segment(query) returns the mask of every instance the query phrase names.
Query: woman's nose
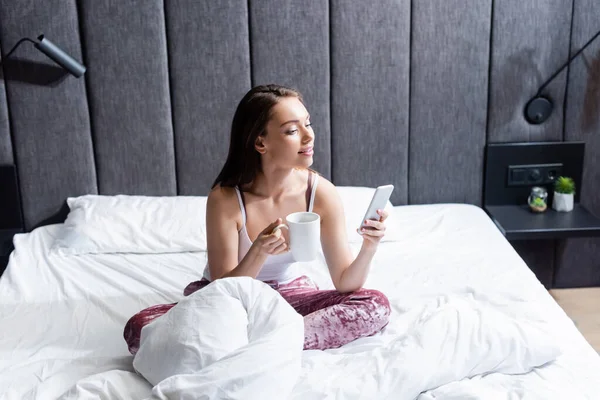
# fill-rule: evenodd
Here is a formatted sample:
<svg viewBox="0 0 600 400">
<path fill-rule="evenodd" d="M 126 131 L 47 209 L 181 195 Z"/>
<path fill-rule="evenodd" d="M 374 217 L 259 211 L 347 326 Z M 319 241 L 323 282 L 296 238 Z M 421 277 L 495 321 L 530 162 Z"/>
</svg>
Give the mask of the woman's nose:
<svg viewBox="0 0 600 400">
<path fill-rule="evenodd" d="M 302 141 L 304 142 L 308 142 L 314 139 L 314 133 L 311 128 L 304 127 L 302 131 L 303 133 Z"/>
</svg>

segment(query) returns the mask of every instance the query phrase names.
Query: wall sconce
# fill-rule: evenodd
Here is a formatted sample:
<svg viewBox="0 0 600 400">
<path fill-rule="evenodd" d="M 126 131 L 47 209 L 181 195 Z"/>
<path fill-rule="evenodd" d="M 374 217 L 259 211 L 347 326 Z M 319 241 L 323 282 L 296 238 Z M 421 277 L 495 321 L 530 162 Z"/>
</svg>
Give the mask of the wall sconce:
<svg viewBox="0 0 600 400">
<path fill-rule="evenodd" d="M 552 100 L 548 97 L 541 94 L 542 90 L 565 68 L 577 57 L 600 35 L 600 30 L 580 49 L 564 64 L 547 80 L 541 85 L 534 97 L 529 100 L 524 109 L 524 115 L 527 121 L 532 124 L 540 124 L 546 121 L 550 116 L 554 108 Z"/>
<path fill-rule="evenodd" d="M 43 35 L 37 36 L 38 42 L 28 38 L 23 38 L 17 42 L 17 43 L 0 62 L 0 64 L 5 60 L 9 58 L 12 53 L 19 47 L 19 45 L 26 41 L 33 43 L 36 48 L 47 56 L 67 71 L 77 78 L 79 78 L 86 72 L 86 67 L 81 64 L 49 40 Z"/>
</svg>

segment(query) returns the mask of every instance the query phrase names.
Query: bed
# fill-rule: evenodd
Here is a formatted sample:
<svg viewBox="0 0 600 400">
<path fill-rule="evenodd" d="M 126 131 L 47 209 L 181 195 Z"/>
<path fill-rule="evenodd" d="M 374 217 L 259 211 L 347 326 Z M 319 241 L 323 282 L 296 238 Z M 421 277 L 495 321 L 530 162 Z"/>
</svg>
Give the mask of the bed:
<svg viewBox="0 0 600 400">
<path fill-rule="evenodd" d="M 523 374 L 483 373 L 456 380 L 449 378 L 440 385 L 434 384 L 412 397 L 422 400 L 445 399 L 595 399 L 600 391 L 600 358 L 479 206 L 462 204 L 392 206 L 388 225 L 390 232 L 388 240 L 380 244 L 366 287 L 382 290 L 390 300 L 392 311 L 390 323 L 380 334 L 358 340 L 339 349 L 301 352 L 301 366 L 287 397 L 294 399 L 405 399 L 407 382 L 397 382 L 411 375 L 399 375 L 396 361 L 411 365 L 406 371 L 424 376 L 436 374 L 437 363 L 421 359 L 393 359 L 394 353 L 380 352 L 375 360 L 370 356 L 411 331 L 424 313 L 459 298 L 487 305 L 518 324 L 534 322 L 544 330 L 544 340 L 557 345 L 561 352 L 550 361 Z M 206 260 L 205 251 L 146 254 L 119 253 L 108 254 L 58 255 L 50 251 L 65 222 L 40 227 L 28 233 L 17 235 L 8 267 L 0 280 L 0 399 L 154 399 L 151 385 L 133 369 L 131 356 L 123 339 L 123 326 L 129 317 L 146 306 L 180 301 L 184 287 L 201 276 Z M 323 288 L 332 287 L 322 257 L 316 261 L 297 265 Z M 455 363 L 444 374 L 460 369 L 462 360 L 454 358 Z M 210 398 L 202 394 L 187 392 L 188 398 Z M 361 243 L 351 240 L 352 251 L 358 251 Z M 348 222 L 355 217 L 355 210 L 347 210 Z M 249 398 L 270 398 L 254 392 Z"/>
<path fill-rule="evenodd" d="M 53 62 L 32 46 L 20 46 L 12 63 L 3 63 L 3 86 L 0 90 L 0 164 L 15 165 L 14 203 L 20 205 L 24 234 L 16 235 L 8 267 L 0 279 L 0 399 L 156 399 L 155 387 L 133 369 L 133 359 L 122 336 L 126 320 L 146 306 L 181 301 L 185 285 L 200 278 L 206 262 L 203 225 L 194 205 L 174 207 L 190 229 L 183 233 L 179 224 L 157 224 L 156 236 L 125 249 L 119 246 L 143 234 L 146 217 L 123 212 L 120 224 L 135 221 L 143 225 L 117 229 L 115 220 L 103 226 L 108 244 L 120 252 L 57 252 L 53 250 L 69 225 L 65 200 L 71 196 L 123 194 L 178 197 L 207 195 L 227 155 L 231 122 L 237 103 L 253 85 L 278 82 L 302 91 L 316 132 L 314 169 L 337 185 L 354 187 L 344 195 L 348 224 L 357 224 L 367 206 L 356 198 L 361 187 L 391 183 L 395 185 L 386 241 L 380 244 L 366 287 L 382 290 L 392 302 L 391 321 L 382 333 L 331 351 L 289 353 L 298 370 L 276 381 L 277 371 L 270 369 L 265 386 L 281 386 L 291 399 L 500 399 L 597 398 L 600 391 L 600 365 L 597 355 L 481 208 L 486 144 L 529 141 L 582 140 L 592 152 L 600 147 L 597 132 L 584 110 L 586 90 L 561 90 L 561 85 L 584 89 L 590 77 L 584 63 L 573 62 L 566 80 L 557 79 L 547 89 L 556 102 L 570 105 L 542 125 L 532 126 L 523 118 L 522 109 L 546 77 L 598 27 L 593 19 L 600 2 L 480 1 L 384 1 L 377 4 L 355 1 L 283 1 L 280 8 L 265 0 L 177 1 L 120 2 L 101 0 L 23 2 L 0 0 L 0 41 L 5 51 L 24 38 L 42 33 L 88 69 L 81 79 L 59 76 Z M 519 250 L 534 270 L 554 271 L 556 287 L 593 284 L 597 242 L 570 238 L 559 251 L 556 242 L 524 243 Z M 332 287 L 322 259 L 297 266 L 325 288 Z M 419 336 L 438 310 L 448 310 L 445 328 L 463 328 L 468 332 L 438 330 L 431 337 Z M 599 168 L 598 157 L 587 157 L 582 187 L 592 187 Z M 246 381 L 247 397 L 231 389 L 225 398 L 270 398 L 251 390 L 260 380 Z M 598 191 L 583 189 L 581 201 L 598 213 Z M 413 340 L 412 353 L 387 351 L 403 340 Z M 543 333 L 536 344 L 526 333 L 534 328 Z M 448 351 L 437 354 L 432 339 Z M 467 360 L 480 361 L 479 368 L 470 368 Z M 354 252 L 361 244 L 349 237 Z M 193 397 L 210 395 L 190 390 Z"/>
</svg>

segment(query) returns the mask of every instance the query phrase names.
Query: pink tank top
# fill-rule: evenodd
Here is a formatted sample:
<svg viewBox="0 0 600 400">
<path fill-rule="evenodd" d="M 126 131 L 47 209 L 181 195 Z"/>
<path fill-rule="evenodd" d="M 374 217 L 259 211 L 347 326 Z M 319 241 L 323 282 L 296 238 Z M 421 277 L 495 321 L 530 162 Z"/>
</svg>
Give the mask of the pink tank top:
<svg viewBox="0 0 600 400">
<path fill-rule="evenodd" d="M 293 267 L 295 263 L 291 252 L 281 254 L 268 256 L 263 265 L 256 279 L 263 281 L 276 281 L 280 283 L 285 283 L 290 281 L 299 276 Z M 243 195 L 239 188 L 235 187 L 236 192 L 242 216 L 242 220 L 243 224 L 238 233 L 238 264 L 243 259 L 253 244 L 247 232 L 246 223 L 246 213 Z M 309 171 L 309 179 L 307 191 L 307 211 L 312 212 L 314 201 L 318 180 L 318 175 Z M 204 277 L 211 281 L 208 265 L 207 265 L 204 272 Z"/>
</svg>

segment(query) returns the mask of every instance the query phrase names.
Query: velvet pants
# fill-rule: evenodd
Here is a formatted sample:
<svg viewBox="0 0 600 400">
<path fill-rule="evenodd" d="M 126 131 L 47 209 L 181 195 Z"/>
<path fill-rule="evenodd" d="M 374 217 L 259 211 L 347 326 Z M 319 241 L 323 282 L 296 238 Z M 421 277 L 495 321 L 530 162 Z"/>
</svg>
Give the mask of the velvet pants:
<svg viewBox="0 0 600 400">
<path fill-rule="evenodd" d="M 390 312 L 390 306 L 387 297 L 382 293 L 376 290 L 364 289 L 348 293 L 341 293 L 335 290 L 320 290 L 314 282 L 307 276 L 301 276 L 288 283 L 280 284 L 276 282 L 265 282 L 278 292 L 296 311 L 304 317 L 304 350 L 317 349 L 322 350 L 339 347 L 362 337 L 370 336 L 379 332 L 388 324 Z M 139 312 L 129 319 L 124 330 L 124 337 L 130 352 L 134 355 L 139 348 L 141 331 L 144 326 L 166 313 L 178 303 L 151 306 Z M 190 283 L 184 290 L 184 295 L 187 296 L 208 285 L 210 281 L 204 279 Z"/>
</svg>

